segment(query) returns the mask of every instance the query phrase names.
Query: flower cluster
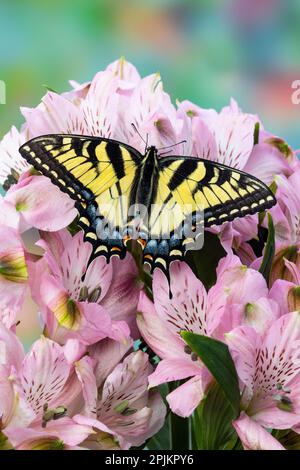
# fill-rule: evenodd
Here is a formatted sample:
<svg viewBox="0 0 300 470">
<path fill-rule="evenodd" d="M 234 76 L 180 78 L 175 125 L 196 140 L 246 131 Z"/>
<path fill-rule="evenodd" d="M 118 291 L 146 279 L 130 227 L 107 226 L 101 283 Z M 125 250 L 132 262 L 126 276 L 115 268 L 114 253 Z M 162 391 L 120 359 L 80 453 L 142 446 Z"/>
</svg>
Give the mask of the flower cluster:
<svg viewBox="0 0 300 470">
<path fill-rule="evenodd" d="M 71 82 L 72 90 L 61 94 L 49 90 L 35 109 L 21 108 L 25 121 L 19 132 L 14 126 L 0 143 L 0 183 L 5 191 L 0 200 L 0 448 L 31 449 L 122 449 L 141 446 L 161 429 L 166 421 L 167 410 L 182 417 L 192 416 L 208 396 L 216 378 L 198 355 L 186 343 L 180 333 L 187 331 L 215 339 L 227 345 L 237 372 L 240 392 L 239 415 L 229 422 L 237 441 L 246 449 L 288 449 L 287 431 L 300 439 L 300 165 L 295 152 L 281 139 L 266 131 L 257 116 L 242 112 L 234 100 L 219 112 L 202 108 L 188 101 L 178 102 L 174 107 L 157 73 L 141 79 L 134 66 L 121 58 L 96 75 L 91 82 L 82 84 Z M 109 263 L 101 256 L 88 265 L 92 249 L 76 225 L 77 211 L 72 200 L 22 159 L 18 149 L 28 139 L 48 133 L 67 133 L 109 137 L 127 143 L 144 153 L 144 143 L 140 137 L 148 135 L 148 144 L 160 147 L 181 143 L 171 148 L 169 154 L 191 155 L 215 161 L 253 174 L 270 186 L 276 195 L 277 205 L 270 210 L 269 222 L 266 214 L 252 215 L 205 231 L 214 247 L 206 249 L 205 257 L 196 253 L 189 262 L 172 262 L 168 278 L 157 268 L 149 282 L 131 252 L 122 260 L 114 258 Z M 18 337 L 18 323 L 27 321 L 21 307 L 28 296 L 38 305 L 42 333 L 26 354 Z M 155 365 L 147 353 L 137 349 L 136 342 L 141 337 L 156 355 Z M 164 401 L 161 392 L 161 385 L 172 384 Z M 33 249 L 27 241 L 28 233 L 37 240 Z"/>
</svg>

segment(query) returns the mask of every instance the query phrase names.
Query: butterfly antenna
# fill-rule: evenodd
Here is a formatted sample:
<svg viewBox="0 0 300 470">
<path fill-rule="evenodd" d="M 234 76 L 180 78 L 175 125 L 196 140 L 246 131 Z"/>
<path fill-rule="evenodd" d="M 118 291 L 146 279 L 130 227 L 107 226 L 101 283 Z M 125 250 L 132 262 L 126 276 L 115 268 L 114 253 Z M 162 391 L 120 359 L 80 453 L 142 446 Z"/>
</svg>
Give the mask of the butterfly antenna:
<svg viewBox="0 0 300 470">
<path fill-rule="evenodd" d="M 172 148 L 180 144 L 188 142 L 186 140 L 182 140 L 182 141 L 176 143 L 168 146 L 162 147 L 157 149 L 158 151 Z"/>
<path fill-rule="evenodd" d="M 131 123 L 132 126 L 134 130 L 139 136 L 144 143 L 145 143 L 147 149 L 148 141 L 148 133 L 147 136 L 147 141 L 145 141 L 145 140 L 140 133 L 137 128 L 135 124 L 133 123 Z"/>
</svg>

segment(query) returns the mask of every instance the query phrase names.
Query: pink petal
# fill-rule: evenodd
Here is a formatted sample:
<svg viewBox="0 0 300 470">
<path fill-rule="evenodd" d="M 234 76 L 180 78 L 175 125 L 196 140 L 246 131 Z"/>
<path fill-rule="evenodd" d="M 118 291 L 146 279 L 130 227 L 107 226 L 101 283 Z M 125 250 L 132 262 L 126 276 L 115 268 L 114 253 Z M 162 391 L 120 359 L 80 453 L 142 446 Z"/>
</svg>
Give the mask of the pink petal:
<svg viewBox="0 0 300 470">
<path fill-rule="evenodd" d="M 77 361 L 81 359 L 81 358 L 86 352 L 86 347 L 76 339 L 69 339 L 63 347 L 65 356 L 67 360 L 70 365 Z"/>
<path fill-rule="evenodd" d="M 0 365 L 5 365 L 10 369 L 11 366 L 13 366 L 18 370 L 20 369 L 24 356 L 24 351 L 23 346 L 16 335 L 12 331 L 8 329 L 0 322 Z"/>
<path fill-rule="evenodd" d="M 19 235 L 15 229 L 2 225 L 0 228 L 0 296 L 2 305 L 17 312 L 21 309 L 25 296 L 27 285 L 28 275 L 23 244 Z"/>
<path fill-rule="evenodd" d="M 178 387 L 166 397 L 172 412 L 182 417 L 186 417 L 190 416 L 201 401 L 205 396 L 206 391 L 207 387 L 212 379 L 210 374 L 205 367 L 200 374 L 190 379 L 186 382 Z"/>
<path fill-rule="evenodd" d="M 190 356 L 186 354 L 187 358 L 185 359 L 181 359 L 177 358 L 171 359 L 165 359 L 159 362 L 155 370 L 149 377 L 149 386 L 153 387 L 169 381 L 181 380 L 192 376 L 199 375 L 202 367 L 199 362 L 193 362 Z"/>
<path fill-rule="evenodd" d="M 266 431 L 263 427 L 256 423 L 243 412 L 237 420 L 233 421 L 233 425 L 238 435 L 242 442 L 243 446 L 245 450 L 286 450 L 268 431 Z"/>
<path fill-rule="evenodd" d="M 225 335 L 225 338 L 234 361 L 237 372 L 240 379 L 248 388 L 252 394 L 254 385 L 253 381 L 256 369 L 256 365 L 255 361 L 256 357 L 256 351 L 261 345 L 262 340 L 259 334 L 252 328 L 248 326 L 242 326 L 233 330 Z"/>
<path fill-rule="evenodd" d="M 14 191 L 10 191 L 6 196 L 6 200 L 15 206 L 16 210 L 20 213 L 24 222 L 23 226 L 26 229 L 32 226 L 45 231 L 54 231 L 62 229 L 71 223 L 76 216 L 77 212 L 74 206 L 74 201 L 68 196 L 62 192 L 47 178 L 43 176 L 31 176 L 14 187 Z"/>
<path fill-rule="evenodd" d="M 102 279 L 111 286 L 105 292 L 105 288 L 101 294 L 100 303 L 110 315 L 113 320 L 119 320 L 126 321 L 130 328 L 132 338 L 136 338 L 139 336 L 136 324 L 136 314 L 139 296 L 142 286 L 138 279 L 138 273 L 136 264 L 131 254 L 128 253 L 124 260 L 113 258 L 110 264 L 112 267 L 112 278 Z"/>
<path fill-rule="evenodd" d="M 141 292 L 138 307 L 137 321 L 140 332 L 147 343 L 159 357 L 164 359 L 178 357 L 185 357 L 184 348 L 181 338 L 170 329 L 166 327 L 165 323 L 161 320 L 156 311 L 154 305 L 146 295 L 144 292 Z"/>
<path fill-rule="evenodd" d="M 70 371 L 70 367 L 64 355 L 62 347 L 50 340 L 43 337 L 40 340 L 36 341 L 24 360 L 21 375 L 21 382 L 28 401 L 38 415 L 43 411 L 43 405 L 47 403 L 50 407 L 54 400 L 61 392 L 68 378 Z"/>
<path fill-rule="evenodd" d="M 217 161 L 218 157 L 218 153 L 216 140 L 212 132 L 209 128 L 207 124 L 199 117 L 195 117 L 193 120 L 194 145 L 194 152 L 198 157 L 214 161 Z"/>
<path fill-rule="evenodd" d="M 97 418 L 97 405 L 98 391 L 96 383 L 96 379 L 93 370 L 93 360 L 89 357 L 86 356 L 76 363 L 76 372 L 79 379 L 82 385 L 84 401 L 85 403 L 84 412 L 87 416 Z"/>
<path fill-rule="evenodd" d="M 102 385 L 107 376 L 112 372 L 115 367 L 122 359 L 132 346 L 132 340 L 128 338 L 128 341 L 120 342 L 111 339 L 107 338 L 89 347 L 88 351 L 90 356 L 93 360 L 95 364 L 94 368 L 94 372 L 96 379 L 98 388 Z"/>
<path fill-rule="evenodd" d="M 253 140 L 254 128 L 257 118 L 251 115 L 242 113 L 237 106 L 231 104 L 231 106 L 223 109 L 220 113 L 215 115 L 212 113 L 204 117 L 204 120 L 215 137 L 219 154 L 218 157 L 218 161 L 232 167 L 243 169 L 245 166 L 252 150 L 253 146 Z"/>
<path fill-rule="evenodd" d="M 255 176 L 269 185 L 273 181 L 275 176 L 280 174 L 289 175 L 291 171 L 291 169 L 286 159 L 280 151 L 275 147 L 266 143 L 262 143 L 254 146 L 250 156 L 244 170 L 245 171 Z"/>
<path fill-rule="evenodd" d="M 13 446 L 19 449 L 31 449 L 37 446 L 41 442 L 49 439 L 49 445 L 53 440 L 61 441 L 65 444 L 71 446 L 75 446 L 85 440 L 86 437 L 93 432 L 92 428 L 85 424 L 78 424 L 68 417 L 64 417 L 56 421 L 50 421 L 45 429 L 40 426 L 28 428 L 10 428 L 6 434 Z"/>
<path fill-rule="evenodd" d="M 19 132 L 14 125 L 7 134 L 3 138 L 0 144 L 0 186 L 4 183 L 13 170 L 19 175 L 20 175 L 24 172 L 30 167 L 26 161 L 22 158 L 19 152 L 19 147 L 26 141 L 26 135 L 25 128 L 23 132 Z"/>
<path fill-rule="evenodd" d="M 42 103 L 35 108 L 28 108 L 22 107 L 21 111 L 26 120 L 28 126 L 32 137 L 34 137 L 45 134 L 54 133 L 86 134 L 87 132 L 83 117 L 78 107 L 68 99 L 68 96 L 62 96 L 53 92 L 48 92 L 42 99 Z"/>
<path fill-rule="evenodd" d="M 182 262 L 173 262 L 170 267 L 170 288 L 166 276 L 159 270 L 155 270 L 153 278 L 153 290 L 155 306 L 158 314 L 170 330 L 179 335 L 181 330 L 189 330 L 195 333 L 207 335 L 210 331 L 209 319 L 207 316 L 207 293 L 202 283 L 196 277 L 186 263 Z M 171 289 L 172 297 L 170 300 L 169 293 Z"/>
<path fill-rule="evenodd" d="M 9 368 L 2 365 L 0 365 L 0 398 L 1 396 L 0 404 L 0 417 L 1 429 L 4 429 L 9 423 L 13 414 L 14 408 L 15 398 L 15 394 L 12 381 L 8 378 L 9 374 Z"/>
</svg>

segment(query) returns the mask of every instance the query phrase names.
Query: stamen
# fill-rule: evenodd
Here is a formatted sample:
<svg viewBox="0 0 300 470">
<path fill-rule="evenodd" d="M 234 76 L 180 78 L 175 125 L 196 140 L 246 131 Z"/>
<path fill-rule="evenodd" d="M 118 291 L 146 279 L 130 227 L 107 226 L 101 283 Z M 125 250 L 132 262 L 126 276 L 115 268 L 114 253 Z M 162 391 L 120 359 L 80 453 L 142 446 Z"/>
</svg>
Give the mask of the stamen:
<svg viewBox="0 0 300 470">
<path fill-rule="evenodd" d="M 191 354 L 192 353 L 192 349 L 187 345 L 185 345 L 184 348 L 184 352 L 187 354 Z"/>
<path fill-rule="evenodd" d="M 198 355 L 194 352 L 192 352 L 191 357 L 192 361 L 194 361 L 194 362 L 198 360 Z"/>
<path fill-rule="evenodd" d="M 95 303 L 98 301 L 101 295 L 101 291 L 102 291 L 100 286 L 96 288 L 88 295 L 87 301 L 88 299 L 88 302 Z"/>
<path fill-rule="evenodd" d="M 85 285 L 81 287 L 79 294 L 78 301 L 83 301 L 87 300 L 89 293 L 88 295 L 88 290 L 87 285 L 86 287 Z"/>
</svg>

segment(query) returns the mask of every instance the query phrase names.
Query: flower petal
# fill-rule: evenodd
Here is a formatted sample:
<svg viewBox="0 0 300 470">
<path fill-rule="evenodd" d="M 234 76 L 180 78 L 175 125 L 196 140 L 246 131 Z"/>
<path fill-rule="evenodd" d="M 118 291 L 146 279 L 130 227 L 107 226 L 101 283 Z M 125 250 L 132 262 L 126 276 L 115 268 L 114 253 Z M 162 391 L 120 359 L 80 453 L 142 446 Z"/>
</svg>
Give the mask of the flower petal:
<svg viewBox="0 0 300 470">
<path fill-rule="evenodd" d="M 233 421 L 233 425 L 238 435 L 242 442 L 243 446 L 245 450 L 285 450 L 285 448 L 267 431 L 261 426 L 254 421 L 243 412 L 237 420 Z"/>
</svg>

